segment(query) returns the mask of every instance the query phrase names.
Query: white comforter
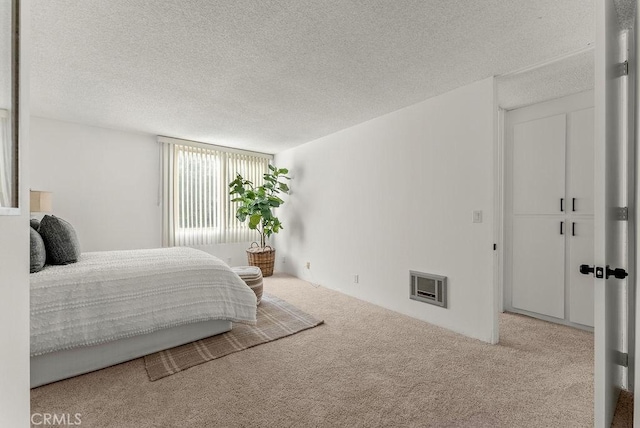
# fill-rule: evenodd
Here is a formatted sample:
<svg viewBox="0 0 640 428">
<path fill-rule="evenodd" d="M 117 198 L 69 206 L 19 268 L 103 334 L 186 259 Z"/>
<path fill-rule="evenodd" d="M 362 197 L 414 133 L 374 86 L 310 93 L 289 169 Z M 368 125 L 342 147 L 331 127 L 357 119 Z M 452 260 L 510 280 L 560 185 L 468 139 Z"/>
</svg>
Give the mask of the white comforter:
<svg viewBox="0 0 640 428">
<path fill-rule="evenodd" d="M 77 263 L 61 266 L 47 266 L 44 270 L 30 275 L 31 289 L 31 356 L 64 349 L 101 343 L 194 322 L 221 319 L 252 324 L 256 323 L 256 297 L 253 291 L 221 260 L 204 252 L 188 248 L 165 248 L 161 249 L 83 253 Z"/>
</svg>

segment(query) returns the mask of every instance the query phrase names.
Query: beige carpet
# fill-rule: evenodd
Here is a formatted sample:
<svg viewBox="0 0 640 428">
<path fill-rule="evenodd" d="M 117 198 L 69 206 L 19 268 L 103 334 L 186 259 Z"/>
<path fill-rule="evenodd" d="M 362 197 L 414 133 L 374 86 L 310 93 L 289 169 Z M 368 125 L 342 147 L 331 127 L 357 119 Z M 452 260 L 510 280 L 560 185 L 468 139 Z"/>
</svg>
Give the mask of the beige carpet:
<svg viewBox="0 0 640 428">
<path fill-rule="evenodd" d="M 634 398 L 632 393 L 624 391 L 623 390 L 620 394 L 611 427 L 614 428 L 633 428 L 633 414 Z"/>
<path fill-rule="evenodd" d="M 257 325 L 234 323 L 231 331 L 145 356 L 145 366 L 150 380 L 154 381 L 221 357 L 288 336 L 319 325 L 324 321 L 314 318 L 285 301 L 276 297 L 265 294 L 262 298 L 261 303 L 257 309 Z M 259 281 L 262 285 L 262 275 Z"/>
<path fill-rule="evenodd" d="M 453 333 L 323 288 L 315 288 L 297 279 L 277 275 L 265 279 L 265 291 L 280 297 L 319 319 L 324 319 L 325 325 L 197 366 L 156 382 L 149 382 L 141 359 L 32 390 L 32 412 L 81 413 L 83 427 L 374 427 L 378 426 L 401 427 L 593 427 L 593 337 L 590 333 L 515 315 L 501 316 L 501 344 L 494 346 Z"/>
</svg>

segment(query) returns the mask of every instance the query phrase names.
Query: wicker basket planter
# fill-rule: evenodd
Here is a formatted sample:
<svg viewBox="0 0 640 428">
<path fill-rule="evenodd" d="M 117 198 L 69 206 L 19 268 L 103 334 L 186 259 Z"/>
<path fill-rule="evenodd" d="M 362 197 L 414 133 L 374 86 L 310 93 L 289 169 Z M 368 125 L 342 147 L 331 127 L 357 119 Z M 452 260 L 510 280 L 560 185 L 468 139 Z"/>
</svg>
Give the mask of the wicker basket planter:
<svg viewBox="0 0 640 428">
<path fill-rule="evenodd" d="M 262 248 L 257 245 L 247 249 L 248 264 L 252 266 L 256 266 L 261 269 L 263 277 L 267 277 L 273 274 L 276 250 L 269 246 Z"/>
</svg>

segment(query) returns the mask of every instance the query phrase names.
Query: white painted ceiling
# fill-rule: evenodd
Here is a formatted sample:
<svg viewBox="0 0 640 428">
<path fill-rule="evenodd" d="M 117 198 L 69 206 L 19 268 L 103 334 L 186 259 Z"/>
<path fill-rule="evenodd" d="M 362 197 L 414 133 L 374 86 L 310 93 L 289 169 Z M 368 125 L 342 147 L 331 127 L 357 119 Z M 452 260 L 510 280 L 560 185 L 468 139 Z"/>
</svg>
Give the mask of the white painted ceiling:
<svg viewBox="0 0 640 428">
<path fill-rule="evenodd" d="M 505 74 L 575 52 L 582 52 L 594 43 L 594 1 L 590 0 L 112 0 L 32 0 L 33 57 L 31 75 L 31 110 L 34 115 L 100 126 L 158 134 L 274 153 L 312 140 L 487 77 Z M 586 67 L 589 60 L 582 54 L 569 57 L 570 66 L 554 71 L 579 82 L 586 77 L 575 75 L 577 59 Z M 542 77 L 542 86 L 548 92 L 548 77 Z"/>
</svg>

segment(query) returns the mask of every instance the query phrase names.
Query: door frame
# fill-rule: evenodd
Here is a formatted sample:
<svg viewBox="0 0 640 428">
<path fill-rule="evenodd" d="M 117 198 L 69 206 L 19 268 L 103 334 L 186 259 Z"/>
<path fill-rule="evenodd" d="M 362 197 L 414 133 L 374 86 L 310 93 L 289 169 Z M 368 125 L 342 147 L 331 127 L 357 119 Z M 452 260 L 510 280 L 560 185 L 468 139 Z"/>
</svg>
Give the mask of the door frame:
<svg viewBox="0 0 640 428">
<path fill-rule="evenodd" d="M 632 122 L 634 147 L 635 153 L 631 156 L 635 161 L 634 174 L 633 211 L 636 215 L 632 217 L 634 222 L 628 226 L 632 229 L 632 234 L 635 238 L 630 256 L 635 258 L 634 270 L 630 269 L 629 275 L 633 280 L 633 287 L 629 287 L 630 294 L 629 299 L 634 318 L 633 326 L 634 330 L 630 336 L 629 351 L 629 369 L 631 373 L 629 377 L 629 386 L 631 390 L 635 390 L 635 385 L 640 385 L 640 371 L 636 370 L 635 356 L 640 354 L 640 318 L 637 314 L 637 308 L 640 308 L 640 295 L 637 291 L 638 266 L 640 266 L 640 254 L 638 250 L 640 215 L 638 208 L 638 201 L 640 201 L 640 178 L 638 169 L 640 165 L 640 122 L 640 74 L 637 69 L 640 56 L 640 32 L 637 27 L 640 22 L 640 12 L 636 5 L 636 12 L 634 18 L 633 45 L 628 54 L 628 60 L 631 65 L 629 69 L 632 99 L 630 100 L 634 109 Z M 640 400 L 634 400 L 634 426 L 640 426 Z M 633 327 L 630 322 L 629 328 Z"/>
<path fill-rule="evenodd" d="M 494 205 L 493 209 L 494 215 L 494 222 L 493 226 L 494 234 L 493 254 L 494 258 L 493 285 L 493 309 L 494 316 L 491 343 L 495 344 L 499 343 L 499 316 L 504 310 L 503 306 L 504 256 L 504 173 L 504 121 L 505 111 L 498 106 L 497 85 L 497 79 L 494 77 L 494 154 L 494 166 L 493 170 L 494 192 Z"/>
</svg>

